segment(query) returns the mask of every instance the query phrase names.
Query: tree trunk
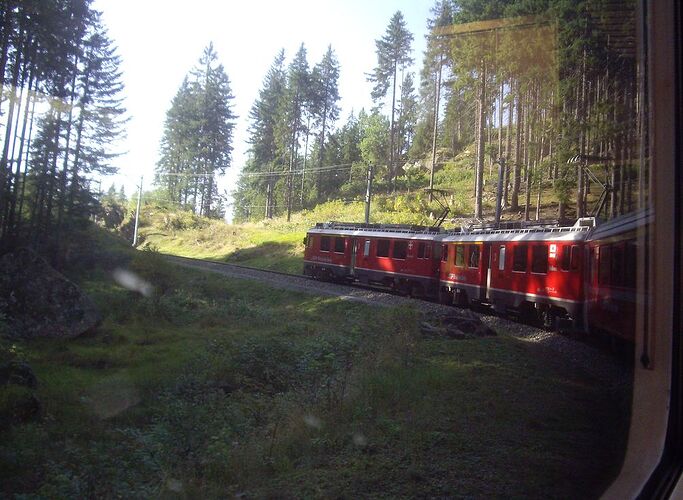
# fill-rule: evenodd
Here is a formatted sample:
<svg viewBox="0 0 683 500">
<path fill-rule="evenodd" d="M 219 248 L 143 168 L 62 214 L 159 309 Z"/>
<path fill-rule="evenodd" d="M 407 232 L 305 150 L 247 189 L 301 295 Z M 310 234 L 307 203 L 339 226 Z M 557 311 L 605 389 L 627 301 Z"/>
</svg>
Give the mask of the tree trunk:
<svg viewBox="0 0 683 500">
<path fill-rule="evenodd" d="M 9 191 L 9 184 L 11 181 L 11 166 L 9 163 L 9 148 L 12 141 L 12 133 L 16 132 L 13 127 L 13 121 L 15 109 L 17 101 L 17 94 L 16 90 L 18 86 L 21 62 L 21 51 L 17 49 L 10 86 L 9 101 L 9 108 L 7 114 L 4 142 L 0 159 L 0 193 L 2 193 L 2 199 L 0 199 L 0 242 L 4 242 L 7 230 L 7 226 L 5 216 L 8 206 L 8 200 L 6 195 Z M 23 38 L 21 34 L 17 46 L 21 47 Z"/>
<path fill-rule="evenodd" d="M 524 125 L 524 118 L 522 94 L 518 84 L 517 91 L 516 107 L 517 113 L 516 136 L 515 157 L 513 171 L 513 183 L 511 197 L 511 211 L 519 211 L 519 195 L 521 179 L 521 136 Z"/>
<path fill-rule="evenodd" d="M 486 120 L 485 106 L 486 92 L 486 63 L 482 60 L 482 69 L 480 83 L 479 108 L 477 134 L 477 152 L 476 175 L 475 204 L 475 212 L 474 217 L 478 219 L 482 218 L 483 207 L 482 206 L 483 184 L 484 160 L 484 124 Z"/>
<path fill-rule="evenodd" d="M 394 163 L 395 159 L 395 150 L 394 152 L 395 144 L 395 122 L 394 124 L 395 116 L 396 86 L 397 86 L 397 61 L 394 61 L 394 72 L 393 79 L 392 100 L 391 112 L 390 131 L 390 163 L 389 167 L 390 177 L 390 182 L 392 186 L 392 192 L 395 192 L 395 167 Z"/>
<path fill-rule="evenodd" d="M 433 201 L 433 195 L 432 191 L 434 182 L 434 176 L 436 161 L 436 153 L 438 129 L 439 106 L 440 102 L 440 94 L 443 60 L 442 54 L 440 57 L 437 78 L 435 82 L 434 116 L 432 146 L 432 159 L 430 172 L 429 193 L 429 201 Z"/>
<path fill-rule="evenodd" d="M 508 123 L 506 133 L 506 145 L 505 156 L 507 161 L 505 163 L 504 182 L 503 205 L 504 207 L 508 207 L 509 188 L 511 163 L 510 161 L 511 145 L 512 133 L 511 131 L 513 122 L 514 100 L 510 100 L 508 111 Z"/>
<path fill-rule="evenodd" d="M 21 134 L 19 140 L 19 150 L 16 159 L 15 181 L 14 183 L 10 201 L 10 209 L 8 217 L 8 226 L 10 229 L 9 235 L 12 240 L 16 240 L 18 225 L 18 220 L 22 216 L 20 211 L 18 219 L 16 209 L 19 196 L 19 184 L 21 184 L 21 195 L 23 199 L 25 176 L 28 166 L 27 162 L 24 168 L 24 174 L 20 182 L 21 171 L 23 155 L 23 151 L 26 144 L 26 130 L 29 119 L 29 108 L 34 107 L 35 103 L 33 87 L 34 77 L 34 71 L 29 71 L 28 82 L 26 92 L 26 102 L 22 124 Z"/>
</svg>

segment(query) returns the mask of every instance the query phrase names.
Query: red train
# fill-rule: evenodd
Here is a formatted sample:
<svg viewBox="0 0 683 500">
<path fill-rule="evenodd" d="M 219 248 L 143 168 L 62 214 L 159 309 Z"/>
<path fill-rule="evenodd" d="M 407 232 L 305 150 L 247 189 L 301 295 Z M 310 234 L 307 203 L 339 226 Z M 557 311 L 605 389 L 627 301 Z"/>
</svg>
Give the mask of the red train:
<svg viewBox="0 0 683 500">
<path fill-rule="evenodd" d="M 438 288 L 440 239 L 444 233 L 441 229 L 419 226 L 340 223 L 319 223 L 309 230 L 305 241 L 304 274 L 315 278 L 347 281 L 387 287 L 416 296 L 435 297 Z"/>
<path fill-rule="evenodd" d="M 599 224 L 592 218 L 579 219 L 574 226 L 544 225 L 489 228 L 485 227 L 448 232 L 435 228 L 420 226 L 338 223 L 320 223 L 308 231 L 304 259 L 304 274 L 318 279 L 339 280 L 387 287 L 413 296 L 435 298 L 444 303 L 464 306 L 475 303 L 490 305 L 497 312 L 541 319 L 547 327 L 557 327 L 559 321 L 571 321 L 574 327 L 592 331 L 600 330 L 629 341 L 633 340 L 633 318 L 636 300 L 643 300 L 636 294 L 635 273 L 638 250 L 638 231 L 648 226 L 650 219 L 648 212 L 642 211 Z"/>
</svg>

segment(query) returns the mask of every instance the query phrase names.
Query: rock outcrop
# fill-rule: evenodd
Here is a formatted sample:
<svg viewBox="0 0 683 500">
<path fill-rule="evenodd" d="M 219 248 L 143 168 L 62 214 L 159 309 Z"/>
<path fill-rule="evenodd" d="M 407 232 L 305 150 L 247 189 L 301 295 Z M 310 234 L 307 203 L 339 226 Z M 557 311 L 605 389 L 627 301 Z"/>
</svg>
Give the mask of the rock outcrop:
<svg viewBox="0 0 683 500">
<path fill-rule="evenodd" d="M 30 249 L 21 249 L 13 253 L 6 254 L 0 258 L 0 314 L 4 319 L 9 335 L 13 337 L 30 338 L 44 337 L 51 338 L 74 338 L 94 328 L 100 323 L 102 318 L 100 313 L 90 298 L 76 285 L 54 269 L 41 257 Z"/>
<path fill-rule="evenodd" d="M 467 309 L 453 308 L 448 314 L 442 315 L 434 314 L 430 315 L 427 321 L 423 321 L 420 326 L 422 334 L 427 337 L 462 339 L 489 336 L 496 336 L 496 332 L 483 323 L 478 315 Z"/>
</svg>

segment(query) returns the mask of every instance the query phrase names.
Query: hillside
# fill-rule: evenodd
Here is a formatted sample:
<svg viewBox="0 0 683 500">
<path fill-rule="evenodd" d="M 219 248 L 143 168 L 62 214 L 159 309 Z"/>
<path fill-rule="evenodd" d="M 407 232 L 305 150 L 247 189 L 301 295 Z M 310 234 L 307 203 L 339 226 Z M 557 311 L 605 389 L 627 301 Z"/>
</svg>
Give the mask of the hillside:
<svg viewBox="0 0 683 500">
<path fill-rule="evenodd" d="M 308 229 L 318 222 L 333 221 L 363 222 L 366 207 L 361 198 L 349 200 L 337 199 L 319 204 L 309 209 L 293 212 L 289 223 L 284 213 L 269 219 L 261 218 L 256 222 L 227 224 L 222 221 L 198 216 L 165 203 L 143 203 L 140 228 L 141 248 L 154 248 L 162 253 L 227 262 L 265 269 L 271 269 L 298 274 L 301 270 L 303 254 L 303 239 Z M 468 165 L 470 154 L 464 154 L 436 172 L 435 187 L 445 192 L 436 194 L 431 203 L 425 189 L 426 177 L 414 178 L 412 189 L 406 189 L 407 178 L 399 178 L 399 186 L 404 189 L 393 194 L 375 194 L 371 205 L 371 222 L 433 225 L 445 206 L 449 208 L 449 214 L 443 226 L 447 228 L 458 227 L 473 221 L 472 215 L 474 194 L 471 188 L 474 172 Z M 495 209 L 495 171 L 491 168 L 485 177 L 484 202 L 484 220 L 493 221 Z M 557 218 L 557 200 L 550 181 L 544 187 L 539 214 L 541 219 Z M 503 210 L 503 220 L 521 220 L 524 216 L 523 210 L 513 211 Z M 530 212 L 530 220 L 536 219 L 536 208 L 532 205 Z M 594 193 L 588 197 L 590 207 L 598 194 Z M 129 213 L 128 226 L 132 225 Z"/>
</svg>

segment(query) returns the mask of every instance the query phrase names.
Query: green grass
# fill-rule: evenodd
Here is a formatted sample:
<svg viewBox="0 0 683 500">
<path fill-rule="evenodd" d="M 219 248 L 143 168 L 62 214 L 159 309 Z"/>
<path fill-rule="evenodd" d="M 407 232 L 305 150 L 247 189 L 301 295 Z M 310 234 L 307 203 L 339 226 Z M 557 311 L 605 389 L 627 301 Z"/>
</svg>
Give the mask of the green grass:
<svg viewBox="0 0 683 500">
<path fill-rule="evenodd" d="M 502 336 L 467 340 L 423 339 L 418 328 L 421 317 L 413 310 L 379 309 L 338 299 L 264 288 L 260 284 L 174 267 L 153 252 L 118 254 L 112 250 L 112 259 L 150 281 L 157 291 L 148 298 L 116 286 L 106 270 L 81 271 L 76 277 L 106 313 L 105 322 L 95 333 L 70 341 L 3 342 L 2 357 L 27 360 L 33 367 L 40 383 L 35 393 L 43 407 L 43 419 L 0 429 L 0 488 L 3 496 L 25 494 L 49 497 L 223 497 L 241 494 L 251 497 L 410 497 L 421 496 L 578 498 L 597 496 L 615 474 L 623 454 L 630 394 L 603 385 L 539 346 Z M 3 389 L 2 405 L 21 395 Z"/>
</svg>

